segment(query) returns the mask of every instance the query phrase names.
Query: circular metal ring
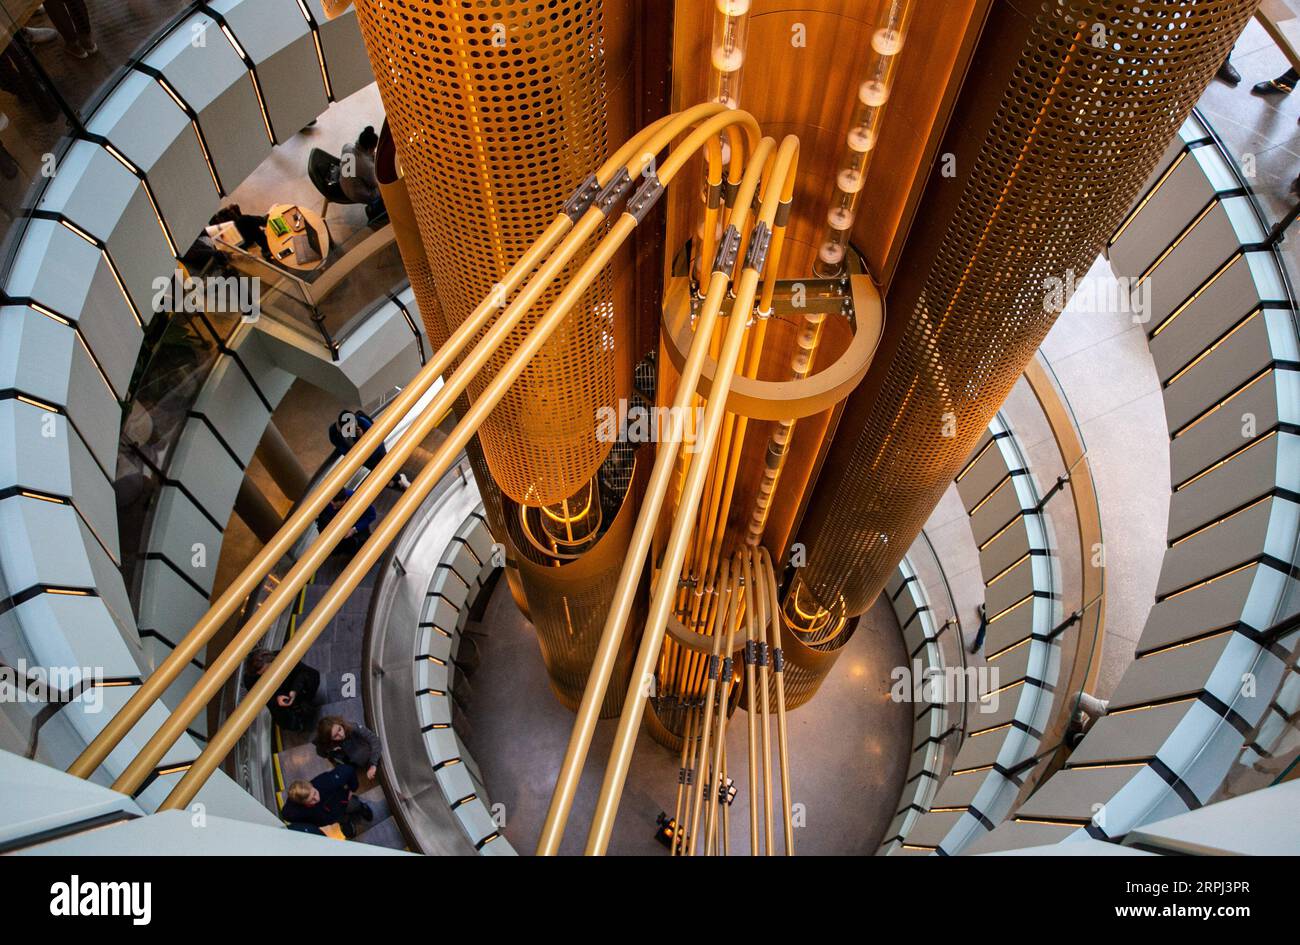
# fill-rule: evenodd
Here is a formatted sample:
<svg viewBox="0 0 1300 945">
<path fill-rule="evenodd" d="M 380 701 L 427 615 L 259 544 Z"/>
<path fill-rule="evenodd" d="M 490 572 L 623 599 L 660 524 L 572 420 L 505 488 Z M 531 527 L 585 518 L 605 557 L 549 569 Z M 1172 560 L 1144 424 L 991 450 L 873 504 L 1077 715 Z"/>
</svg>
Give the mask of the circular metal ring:
<svg viewBox="0 0 1300 945">
<path fill-rule="evenodd" d="M 832 365 L 803 379 L 783 381 L 765 381 L 738 375 L 734 378 L 727 401 L 727 410 L 735 415 L 767 421 L 794 420 L 819 414 L 841 403 L 859 384 L 869 368 L 882 336 L 884 321 L 883 301 L 869 275 L 854 275 L 849 277 L 856 318 L 856 328 L 849 346 Z M 690 315 L 689 280 L 675 279 L 669 291 L 662 330 L 668 356 L 677 371 L 681 371 L 694 336 Z M 715 359 L 706 358 L 697 391 L 705 400 L 709 397 L 717 366 Z"/>
</svg>

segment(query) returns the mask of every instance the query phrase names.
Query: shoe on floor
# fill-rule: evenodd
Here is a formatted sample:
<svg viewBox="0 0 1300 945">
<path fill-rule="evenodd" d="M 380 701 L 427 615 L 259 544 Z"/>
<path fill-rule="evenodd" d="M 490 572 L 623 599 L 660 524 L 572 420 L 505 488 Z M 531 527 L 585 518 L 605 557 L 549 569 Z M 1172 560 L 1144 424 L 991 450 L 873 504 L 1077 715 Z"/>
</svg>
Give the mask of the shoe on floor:
<svg viewBox="0 0 1300 945">
<path fill-rule="evenodd" d="M 43 45 L 54 41 L 59 38 L 59 33 L 55 30 L 51 28 L 41 27 L 29 27 L 22 27 L 19 31 L 22 37 L 31 45 Z"/>
<path fill-rule="evenodd" d="M 392 483 L 393 487 L 405 492 L 411 485 L 409 478 L 403 473 L 399 473 L 394 479 Z"/>
<path fill-rule="evenodd" d="M 1232 65 L 1230 61 L 1225 61 L 1221 66 L 1216 74 L 1218 79 L 1233 87 L 1237 86 L 1241 80 L 1241 76 L 1236 67 Z"/>
<path fill-rule="evenodd" d="M 76 59 L 83 60 L 88 58 L 90 53 L 77 42 L 75 42 L 65 44 L 65 51 Z"/>
<path fill-rule="evenodd" d="M 372 822 L 374 818 L 374 813 L 372 808 L 367 802 L 361 802 L 360 811 L 360 816 L 367 822 Z"/>
<path fill-rule="evenodd" d="M 1272 79 L 1257 83 L 1252 89 L 1252 94 L 1263 96 L 1286 95 L 1290 94 L 1293 90 L 1293 86 L 1277 79 Z"/>
</svg>

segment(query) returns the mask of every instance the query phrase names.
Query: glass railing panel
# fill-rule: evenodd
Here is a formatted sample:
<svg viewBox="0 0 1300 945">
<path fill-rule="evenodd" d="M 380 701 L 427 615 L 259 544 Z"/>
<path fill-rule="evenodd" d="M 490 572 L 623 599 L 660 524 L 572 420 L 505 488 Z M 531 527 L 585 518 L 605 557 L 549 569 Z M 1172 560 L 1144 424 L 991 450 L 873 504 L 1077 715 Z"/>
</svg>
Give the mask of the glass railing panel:
<svg viewBox="0 0 1300 945">
<path fill-rule="evenodd" d="M 0 238 L 4 247 L 3 258 L 7 260 L 12 250 L 11 236 L 21 228 L 17 226 L 35 201 L 35 196 L 56 170 L 60 143 L 76 128 L 71 107 L 58 92 L 42 62 L 49 57 L 27 38 L 34 35 L 24 30 L 23 24 L 37 22 L 33 17 L 39 4 L 18 0 L 0 0 Z"/>
<path fill-rule="evenodd" d="M 147 338 L 133 384 L 134 393 L 123 420 L 114 486 L 117 501 L 119 537 L 123 574 L 134 603 L 138 606 L 140 567 L 153 513 L 167 475 L 168 466 L 197 397 L 221 354 L 221 349 L 240 322 L 238 314 L 178 312 L 154 323 L 161 326 Z"/>
<path fill-rule="evenodd" d="M 409 281 L 395 241 L 388 230 L 389 239 L 348 267 L 347 277 L 335 281 L 327 293 L 317 299 L 318 312 L 330 334 L 340 343 L 374 309 L 405 288 Z"/>
<path fill-rule="evenodd" d="M 1300 673 L 1296 673 L 1300 650 L 1300 629 L 1295 625 L 1300 606 L 1300 582 L 1293 579 L 1284 582 L 1268 623 L 1272 633 L 1272 653 L 1284 666 L 1279 684 L 1264 695 L 1270 702 L 1261 719 L 1242 736 L 1242 745 L 1214 799 L 1234 797 L 1300 776 Z M 1300 257 L 1300 246 L 1294 235 L 1296 209 L 1300 199 L 1294 185 L 1297 168 L 1292 164 L 1264 160 L 1261 152 L 1275 147 L 1259 137 L 1273 134 L 1257 122 L 1244 121 L 1232 106 L 1231 96 L 1241 93 L 1213 82 L 1196 107 L 1203 124 L 1246 192 L 1264 228 L 1287 237 L 1274 244 L 1274 252 L 1292 298 L 1290 331 L 1300 337 L 1295 311 L 1295 275 Z M 1300 535 L 1292 543 L 1289 563 L 1293 576 L 1300 561 Z M 1289 153 L 1285 147 L 1277 147 L 1277 153 Z"/>
<path fill-rule="evenodd" d="M 0 235 L 7 260 L 11 249 L 8 237 L 57 168 L 64 146 L 140 54 L 149 48 L 159 35 L 197 4 L 191 0 L 25 0 L 0 0 Z"/>
<path fill-rule="evenodd" d="M 944 569 L 928 536 L 923 530 L 906 554 L 925 593 L 936 634 L 939 653 L 945 667 L 959 667 L 964 675 L 967 659 L 955 602 Z M 940 781 L 947 776 L 965 735 L 968 704 L 964 701 L 948 707 L 948 726 L 956 730 L 946 744 L 942 767 L 938 773 Z"/>
<path fill-rule="evenodd" d="M 1025 782 L 1030 785 L 1044 776 L 1060 758 L 1057 749 L 1065 740 L 1080 692 L 1095 687 L 1104 617 L 1103 581 L 1104 553 L 1096 495 L 1082 435 L 1072 410 L 1048 362 L 1040 355 L 1017 383 L 1000 412 L 1016 438 L 1012 453 L 1020 457 L 1038 498 L 1042 527 L 1050 554 L 1053 640 L 1059 649 L 1056 691 L 1050 723 L 1046 726 L 1036 756 L 1040 760 Z"/>
<path fill-rule="evenodd" d="M 293 269 L 263 255 L 258 249 L 220 243 L 216 244 L 224 258 L 221 270 L 257 280 L 263 314 L 296 328 L 333 350 L 363 320 L 409 284 L 391 226 L 382 221 L 373 226 L 357 230 L 345 243 L 333 244 L 319 268 L 311 270 Z"/>
</svg>

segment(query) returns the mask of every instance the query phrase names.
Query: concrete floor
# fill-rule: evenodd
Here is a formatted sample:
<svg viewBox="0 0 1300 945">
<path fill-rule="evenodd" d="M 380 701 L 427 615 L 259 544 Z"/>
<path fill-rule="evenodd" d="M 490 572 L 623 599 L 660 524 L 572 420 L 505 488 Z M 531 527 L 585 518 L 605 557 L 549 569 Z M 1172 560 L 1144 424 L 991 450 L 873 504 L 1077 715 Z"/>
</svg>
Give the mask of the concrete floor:
<svg viewBox="0 0 1300 945">
<path fill-rule="evenodd" d="M 912 731 L 910 706 L 889 701 L 890 670 L 907 662 L 897 622 L 888 604 L 880 601 L 866 616 L 816 698 L 789 716 L 793 803 L 801 806 L 804 824 L 794 831 L 797 854 L 872 854 L 894 815 L 906 771 Z M 472 696 L 465 715 L 471 727 L 466 743 L 482 772 L 491 802 L 505 806 L 505 835 L 521 854 L 534 850 L 574 718 L 551 694 L 531 627 L 516 608 L 505 585 L 499 584 L 484 614 L 482 629 L 487 633 L 482 662 L 472 678 Z M 641 734 L 610 847 L 612 855 L 668 855 L 654 839 L 657 814 L 674 810 L 679 756 Z M 599 724 L 561 852 L 581 853 L 616 723 L 608 719 Z M 746 715 L 737 711 L 728 727 L 727 756 L 739 792 L 731 811 L 731 854 L 748 853 Z"/>
</svg>

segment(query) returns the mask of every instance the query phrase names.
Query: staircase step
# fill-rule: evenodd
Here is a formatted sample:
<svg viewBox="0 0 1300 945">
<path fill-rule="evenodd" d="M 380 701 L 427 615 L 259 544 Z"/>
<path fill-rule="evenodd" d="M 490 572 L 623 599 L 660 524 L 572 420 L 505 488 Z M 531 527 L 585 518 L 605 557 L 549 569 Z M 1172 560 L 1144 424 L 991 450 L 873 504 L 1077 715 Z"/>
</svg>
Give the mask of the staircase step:
<svg viewBox="0 0 1300 945">
<path fill-rule="evenodd" d="M 394 849 L 406 849 L 405 841 L 394 817 L 389 816 L 381 820 L 376 820 L 373 824 L 363 825 L 368 828 L 356 836 L 353 841 Z"/>
<path fill-rule="evenodd" d="M 309 780 L 331 769 L 330 762 L 318 755 L 313 744 L 307 743 L 284 749 L 277 755 L 285 785 L 295 780 Z"/>
</svg>

